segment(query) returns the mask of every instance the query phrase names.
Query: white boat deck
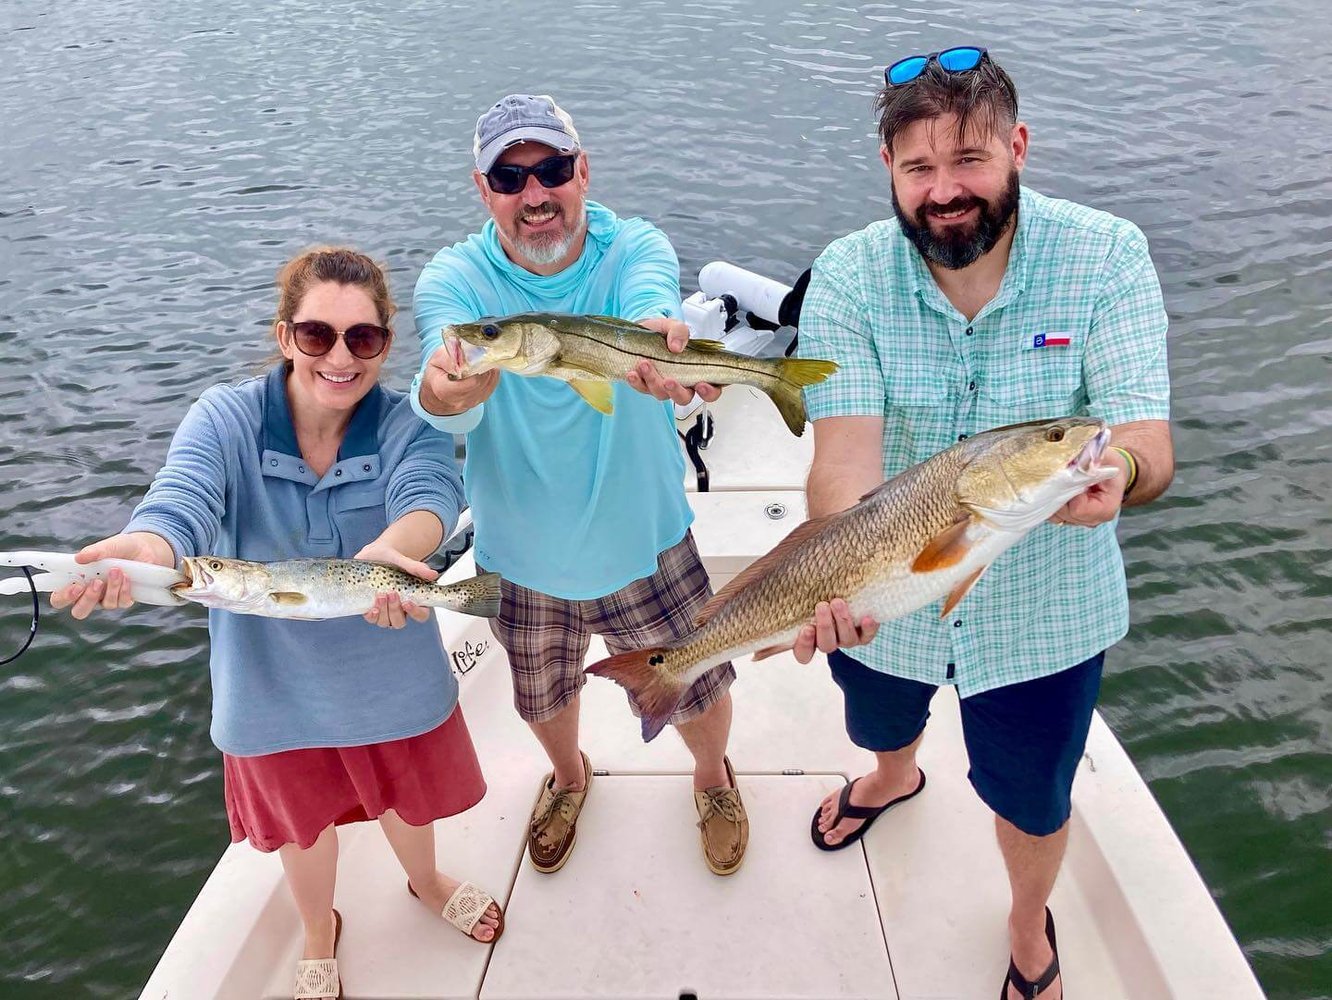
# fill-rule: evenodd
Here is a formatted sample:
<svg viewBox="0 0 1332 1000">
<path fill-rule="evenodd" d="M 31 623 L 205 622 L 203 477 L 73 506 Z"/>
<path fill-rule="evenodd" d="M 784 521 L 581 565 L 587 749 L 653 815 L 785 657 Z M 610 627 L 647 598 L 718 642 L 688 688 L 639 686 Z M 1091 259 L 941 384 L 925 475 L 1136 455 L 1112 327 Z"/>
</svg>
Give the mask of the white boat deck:
<svg viewBox="0 0 1332 1000">
<path fill-rule="evenodd" d="M 809 840 L 809 822 L 819 799 L 872 761 L 844 735 L 841 700 L 821 658 L 803 667 L 786 654 L 755 664 L 739 660 L 730 754 L 751 820 L 751 840 L 744 866 L 731 878 L 714 877 L 702 860 L 691 791 L 691 759 L 673 730 L 646 746 L 617 686 L 592 677 L 584 691 L 583 744 L 596 770 L 571 859 L 559 873 L 541 876 L 524 859 L 527 820 L 547 764 L 536 741 L 513 711 L 507 666 L 484 621 L 441 614 L 441 629 L 461 668 L 462 704 L 490 789 L 477 808 L 435 825 L 441 866 L 486 888 L 506 905 L 506 935 L 492 948 L 468 940 L 407 895 L 404 878 L 375 823 L 344 828 L 336 901 L 346 920 L 339 955 L 345 993 L 352 1000 L 421 998 L 731 1000 L 990 998 L 996 996 L 1007 964 L 1007 886 L 989 814 L 970 788 L 954 692 L 940 691 L 920 758 L 930 782 L 920 797 L 880 818 L 862 844 L 838 853 L 820 852 Z M 1068 995 L 1075 1000 L 1244 999 L 1263 995 L 1199 876 L 1131 763 L 1098 715 L 1077 778 L 1068 858 L 1052 899 Z M 142 993 L 148 1000 L 288 998 L 302 933 L 276 858 L 242 844 L 229 847 Z M 718 586 L 801 521 L 810 439 L 776 439 L 777 456 L 729 433 L 720 416 L 717 438 L 706 453 L 715 493 L 693 494 L 699 548 Z M 729 389 L 724 416 L 772 405 Z M 467 558 L 447 574 L 454 579 L 474 571 Z M 755 477 L 782 468 L 787 480 Z M 766 510 L 776 501 L 786 514 L 774 519 Z M 594 639 L 591 660 L 605 654 Z"/>
</svg>

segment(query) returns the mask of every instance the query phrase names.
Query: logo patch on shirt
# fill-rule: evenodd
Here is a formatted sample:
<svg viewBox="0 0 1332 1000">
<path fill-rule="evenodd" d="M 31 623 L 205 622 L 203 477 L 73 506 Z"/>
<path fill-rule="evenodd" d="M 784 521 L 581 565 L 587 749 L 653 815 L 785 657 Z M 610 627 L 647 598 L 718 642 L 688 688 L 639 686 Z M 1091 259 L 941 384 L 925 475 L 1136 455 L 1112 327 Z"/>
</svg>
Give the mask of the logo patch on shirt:
<svg viewBox="0 0 1332 1000">
<path fill-rule="evenodd" d="M 1071 335 L 1067 332 L 1048 332 L 1034 335 L 1028 349 L 1037 349 L 1049 347 L 1066 347 L 1071 345 Z"/>
</svg>

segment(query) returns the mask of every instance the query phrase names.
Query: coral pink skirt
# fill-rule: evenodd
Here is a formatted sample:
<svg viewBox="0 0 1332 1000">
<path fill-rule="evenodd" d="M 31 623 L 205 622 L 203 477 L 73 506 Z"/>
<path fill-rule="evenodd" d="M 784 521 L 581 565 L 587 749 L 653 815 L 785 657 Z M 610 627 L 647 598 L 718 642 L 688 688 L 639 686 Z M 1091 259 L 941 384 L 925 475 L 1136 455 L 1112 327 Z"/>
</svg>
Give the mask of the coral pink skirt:
<svg viewBox="0 0 1332 1000">
<path fill-rule="evenodd" d="M 373 819 L 392 809 L 409 825 L 422 826 L 469 809 L 483 797 L 487 788 L 459 705 L 439 727 L 414 737 L 363 746 L 301 749 L 241 758 L 224 753 L 224 795 L 233 843 L 246 839 L 260 851 L 268 852 L 290 843 L 304 849 L 310 847 L 326 827 Z"/>
</svg>

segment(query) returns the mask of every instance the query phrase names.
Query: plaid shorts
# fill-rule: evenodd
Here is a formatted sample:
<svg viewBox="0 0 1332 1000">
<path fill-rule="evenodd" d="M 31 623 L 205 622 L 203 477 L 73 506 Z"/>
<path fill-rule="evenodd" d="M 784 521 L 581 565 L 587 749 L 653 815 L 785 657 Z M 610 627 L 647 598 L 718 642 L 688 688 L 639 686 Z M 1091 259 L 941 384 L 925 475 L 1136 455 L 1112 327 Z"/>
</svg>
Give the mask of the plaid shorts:
<svg viewBox="0 0 1332 1000">
<path fill-rule="evenodd" d="M 502 581 L 500 614 L 490 622 L 494 635 L 507 653 L 513 677 L 515 708 L 527 722 L 546 722 L 560 712 L 576 696 L 587 679 L 582 669 L 592 633 L 602 635 L 611 654 L 667 643 L 693 631 L 692 620 L 711 595 L 711 586 L 690 532 L 680 542 L 660 554 L 656 572 L 603 597 L 589 600 L 566 600 Z M 736 675 L 730 662 L 715 667 L 693 682 L 669 722 L 684 723 L 704 713 L 726 692 Z M 630 703 L 635 715 L 639 713 L 631 698 Z"/>
</svg>

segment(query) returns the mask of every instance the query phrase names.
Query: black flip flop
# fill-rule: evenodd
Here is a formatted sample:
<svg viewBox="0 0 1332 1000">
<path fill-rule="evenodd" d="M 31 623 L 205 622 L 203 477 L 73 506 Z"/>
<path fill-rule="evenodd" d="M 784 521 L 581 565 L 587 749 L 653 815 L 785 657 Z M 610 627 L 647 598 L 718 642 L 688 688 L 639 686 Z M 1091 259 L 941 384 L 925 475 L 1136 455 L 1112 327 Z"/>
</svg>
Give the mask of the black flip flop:
<svg viewBox="0 0 1332 1000">
<path fill-rule="evenodd" d="M 851 792 L 858 778 L 845 785 L 839 796 L 838 807 L 833 824 L 833 828 L 845 818 L 861 819 L 866 820 L 858 828 L 837 844 L 828 844 L 819 828 L 821 808 L 816 809 L 811 825 L 811 835 L 814 845 L 823 851 L 836 851 L 849 846 L 860 840 L 876 819 L 888 809 L 912 798 L 921 792 L 925 786 L 926 780 L 924 772 L 918 768 L 920 779 L 916 788 L 911 792 L 894 799 L 879 807 L 852 806 L 849 801 Z"/>
<path fill-rule="evenodd" d="M 1047 906 L 1045 931 L 1047 939 L 1053 953 L 1052 961 L 1042 974 L 1034 981 L 1028 981 L 1018 970 L 1011 957 L 1008 972 L 1001 989 L 1000 1000 L 1007 1000 L 1009 984 L 1013 985 L 1018 991 L 1023 1000 L 1038 1000 L 1040 993 L 1049 988 L 1059 974 L 1059 960 L 1056 942 L 1055 927 L 1051 912 Z"/>
</svg>

